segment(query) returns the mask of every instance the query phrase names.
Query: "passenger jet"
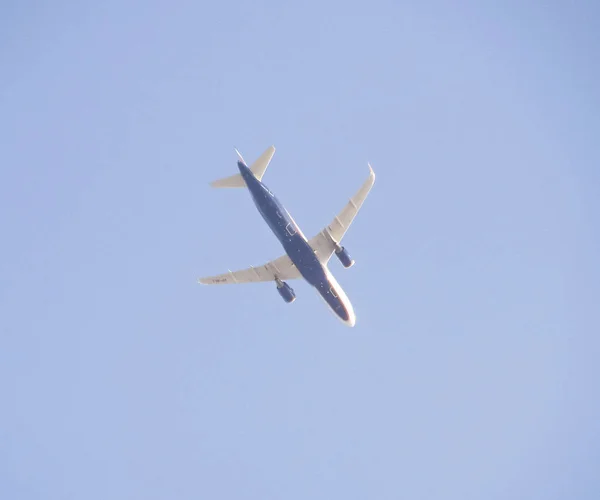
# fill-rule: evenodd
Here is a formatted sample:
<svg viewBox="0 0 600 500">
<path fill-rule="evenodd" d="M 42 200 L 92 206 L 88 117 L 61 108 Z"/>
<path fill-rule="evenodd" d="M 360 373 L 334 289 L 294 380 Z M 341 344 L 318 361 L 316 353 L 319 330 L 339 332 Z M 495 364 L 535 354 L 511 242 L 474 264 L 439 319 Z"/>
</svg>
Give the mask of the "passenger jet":
<svg viewBox="0 0 600 500">
<path fill-rule="evenodd" d="M 286 251 L 284 255 L 261 266 L 199 279 L 198 282 L 204 284 L 235 284 L 273 281 L 285 302 L 290 303 L 296 299 L 295 292 L 285 280 L 303 278 L 314 287 L 326 303 L 342 322 L 351 327 L 355 326 L 356 318 L 352 305 L 346 294 L 329 270 L 327 264 L 334 253 L 346 269 L 355 263 L 341 243 L 342 239 L 358 212 L 374 183 L 375 175 L 369 163 L 369 176 L 358 191 L 331 223 L 310 240 L 306 238 L 292 217 L 276 197 L 262 181 L 265 172 L 275 152 L 275 148 L 271 145 L 249 168 L 236 148 L 239 159 L 237 163 L 240 173 L 212 182 L 211 186 L 218 188 L 240 188 L 247 187 L 258 210 Z"/>
</svg>

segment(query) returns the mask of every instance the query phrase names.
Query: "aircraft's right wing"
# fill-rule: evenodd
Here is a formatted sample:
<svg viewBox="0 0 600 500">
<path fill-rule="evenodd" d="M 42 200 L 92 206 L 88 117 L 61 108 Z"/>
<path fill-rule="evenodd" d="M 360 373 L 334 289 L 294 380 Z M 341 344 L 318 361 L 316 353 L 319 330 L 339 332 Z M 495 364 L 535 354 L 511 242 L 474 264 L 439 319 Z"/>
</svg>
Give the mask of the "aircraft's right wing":
<svg viewBox="0 0 600 500">
<path fill-rule="evenodd" d="M 375 175 L 373 170 L 369 163 L 369 176 L 355 195 L 350 199 L 348 203 L 330 224 L 308 242 L 315 252 L 322 263 L 327 263 L 331 257 L 336 247 L 342 240 L 372 188 L 375 180 Z"/>
<path fill-rule="evenodd" d="M 275 282 L 276 279 L 287 280 L 296 279 L 302 276 L 287 254 L 260 266 L 241 270 L 198 279 L 198 283 L 210 285 L 211 284 L 233 284 L 263 282 L 271 281 Z"/>
</svg>

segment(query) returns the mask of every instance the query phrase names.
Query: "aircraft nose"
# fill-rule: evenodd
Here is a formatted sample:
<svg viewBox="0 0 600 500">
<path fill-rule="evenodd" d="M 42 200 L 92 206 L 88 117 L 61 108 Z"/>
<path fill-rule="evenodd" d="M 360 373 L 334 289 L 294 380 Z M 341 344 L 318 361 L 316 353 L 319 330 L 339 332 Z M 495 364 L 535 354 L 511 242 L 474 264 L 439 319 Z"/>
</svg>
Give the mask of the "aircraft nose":
<svg viewBox="0 0 600 500">
<path fill-rule="evenodd" d="M 355 314 L 351 311 L 344 310 L 343 312 L 339 311 L 338 310 L 338 315 L 342 322 L 351 327 L 355 327 L 356 319 Z"/>
<path fill-rule="evenodd" d="M 355 326 L 356 321 L 356 317 L 352 308 L 347 306 L 343 304 L 339 304 L 335 309 L 336 314 L 342 322 L 351 327 Z"/>
</svg>

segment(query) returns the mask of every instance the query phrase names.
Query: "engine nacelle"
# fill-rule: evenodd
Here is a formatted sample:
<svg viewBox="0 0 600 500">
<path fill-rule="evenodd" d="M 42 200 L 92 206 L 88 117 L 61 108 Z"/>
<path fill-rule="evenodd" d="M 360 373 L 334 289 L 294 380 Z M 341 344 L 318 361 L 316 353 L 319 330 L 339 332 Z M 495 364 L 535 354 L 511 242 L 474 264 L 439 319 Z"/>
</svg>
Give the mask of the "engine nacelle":
<svg viewBox="0 0 600 500">
<path fill-rule="evenodd" d="M 355 262 L 350 256 L 346 249 L 343 247 L 339 247 L 335 252 L 336 255 L 344 267 L 347 268 L 351 267 Z"/>
<path fill-rule="evenodd" d="M 288 284 L 284 282 L 280 282 L 277 286 L 277 290 L 286 303 L 292 303 L 296 298 L 294 290 Z"/>
</svg>

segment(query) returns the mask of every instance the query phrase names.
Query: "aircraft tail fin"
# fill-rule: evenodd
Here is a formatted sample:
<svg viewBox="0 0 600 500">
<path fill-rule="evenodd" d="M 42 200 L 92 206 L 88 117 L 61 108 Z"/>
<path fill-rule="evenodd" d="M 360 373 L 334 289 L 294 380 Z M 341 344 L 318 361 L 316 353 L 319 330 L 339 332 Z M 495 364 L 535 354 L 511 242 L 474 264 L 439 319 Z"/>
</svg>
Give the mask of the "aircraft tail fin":
<svg viewBox="0 0 600 500">
<path fill-rule="evenodd" d="M 270 146 L 250 167 L 250 169 L 254 175 L 260 181 L 264 175 L 269 164 L 274 154 L 275 150 L 275 146 Z M 246 187 L 246 183 L 240 173 L 214 181 L 210 185 L 216 188 L 239 188 Z M 246 164 L 243 158 L 236 148 L 236 152 L 243 163 Z"/>
</svg>

